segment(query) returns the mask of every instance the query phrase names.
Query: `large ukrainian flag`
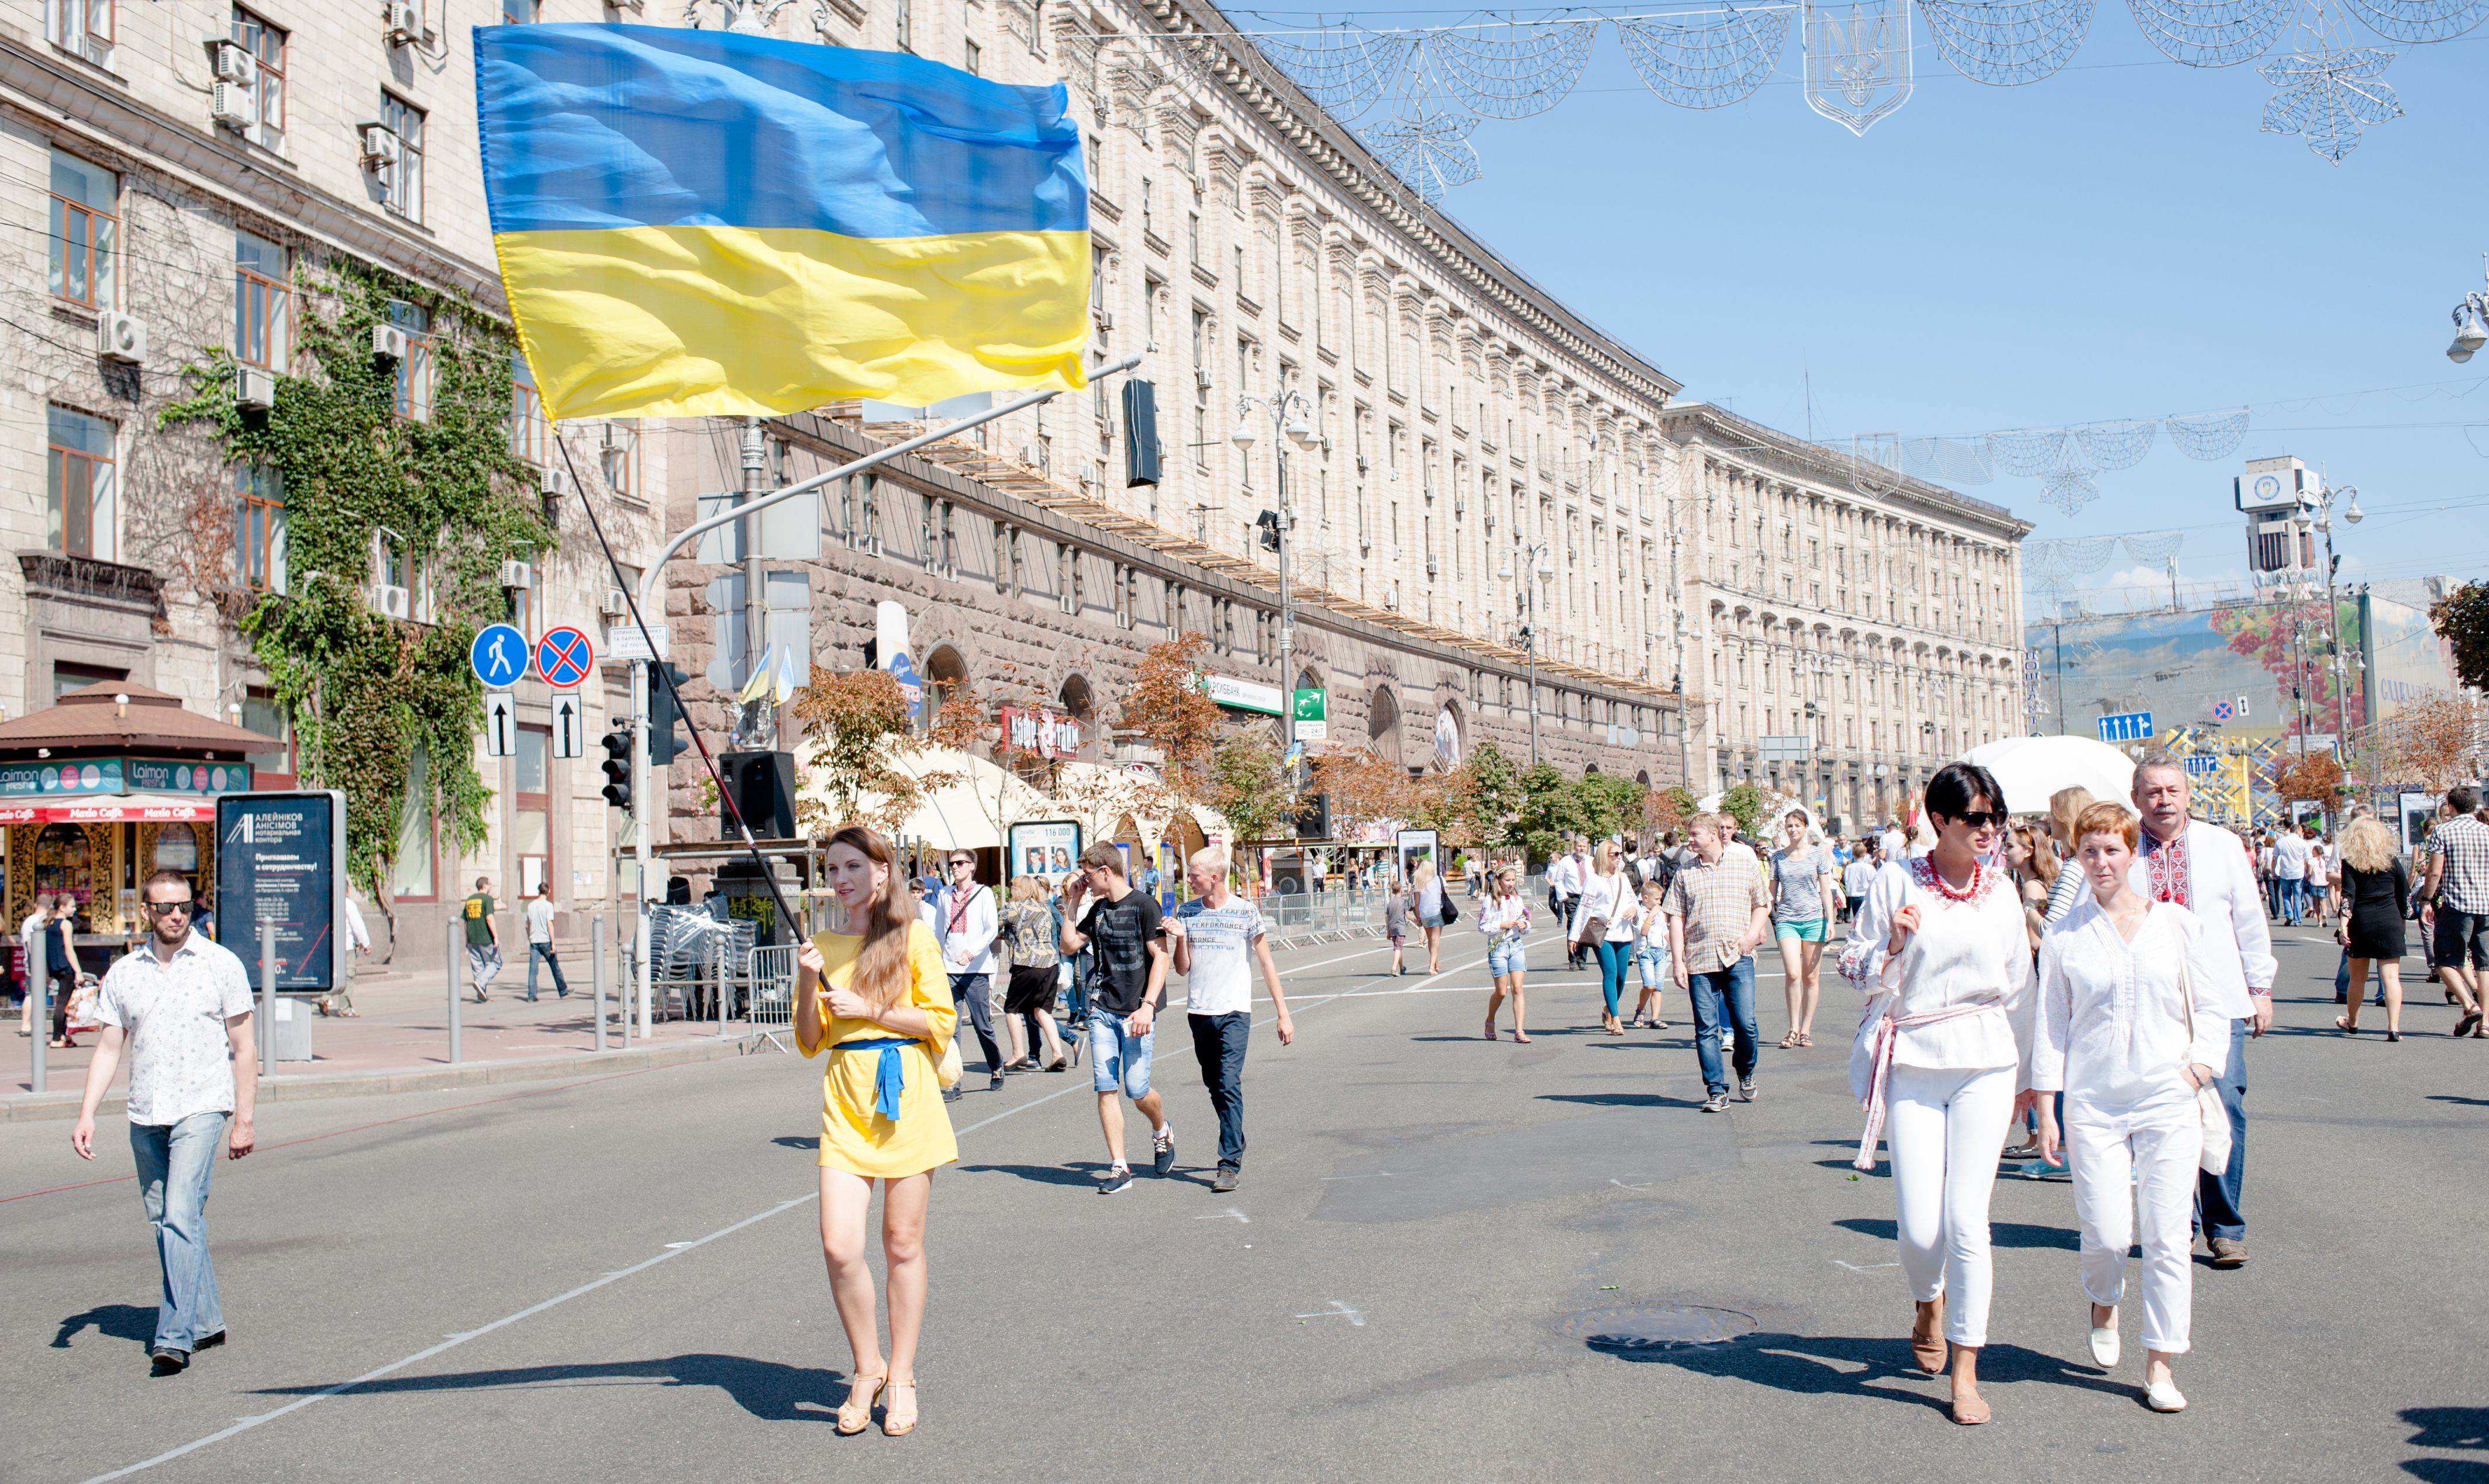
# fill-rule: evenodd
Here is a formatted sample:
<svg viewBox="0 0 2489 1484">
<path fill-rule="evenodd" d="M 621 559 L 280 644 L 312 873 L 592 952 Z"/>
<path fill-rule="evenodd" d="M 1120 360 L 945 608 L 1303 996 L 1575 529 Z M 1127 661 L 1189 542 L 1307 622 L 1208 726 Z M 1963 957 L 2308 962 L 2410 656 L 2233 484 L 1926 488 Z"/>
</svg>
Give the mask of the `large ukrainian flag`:
<svg viewBox="0 0 2489 1484">
<path fill-rule="evenodd" d="M 1007 86 L 911 56 L 690 29 L 586 24 L 484 27 L 475 31 L 482 159 L 493 231 L 507 295 L 546 408 L 553 416 L 773 414 L 856 395 L 919 407 L 969 392 L 1019 387 L 1079 388 L 1091 268 L 1087 183 L 1065 88 Z"/>
</svg>

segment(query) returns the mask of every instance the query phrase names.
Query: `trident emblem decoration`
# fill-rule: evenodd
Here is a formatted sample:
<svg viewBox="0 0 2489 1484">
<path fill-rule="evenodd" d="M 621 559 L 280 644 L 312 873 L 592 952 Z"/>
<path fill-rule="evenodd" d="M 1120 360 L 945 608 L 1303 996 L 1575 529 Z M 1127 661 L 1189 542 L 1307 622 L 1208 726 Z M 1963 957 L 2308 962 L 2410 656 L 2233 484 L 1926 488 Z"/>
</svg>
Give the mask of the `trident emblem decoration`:
<svg viewBox="0 0 2489 1484">
<path fill-rule="evenodd" d="M 1808 0 L 1803 9 L 1804 85 L 1807 101 L 1814 110 L 1863 136 L 1868 128 L 1902 106 L 1913 90 L 1909 0 L 1860 0 L 1843 5 Z"/>
</svg>

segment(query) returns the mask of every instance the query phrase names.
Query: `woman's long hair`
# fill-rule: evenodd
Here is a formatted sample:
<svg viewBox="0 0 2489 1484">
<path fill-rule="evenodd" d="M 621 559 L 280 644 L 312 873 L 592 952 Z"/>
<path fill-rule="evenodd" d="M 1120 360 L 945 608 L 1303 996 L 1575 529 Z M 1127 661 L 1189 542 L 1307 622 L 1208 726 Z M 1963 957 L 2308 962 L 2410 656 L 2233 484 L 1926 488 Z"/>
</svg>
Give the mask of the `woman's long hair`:
<svg viewBox="0 0 2489 1484">
<path fill-rule="evenodd" d="M 2075 822 L 2094 803 L 2096 798 L 2087 789 L 2077 785 L 2061 789 L 2050 795 L 2049 810 L 2051 825 L 2056 842 L 2069 859 L 2079 847 L 2079 841 L 2075 836 Z"/>
<path fill-rule="evenodd" d="M 2340 846 L 2341 862 L 2349 868 L 2367 873 L 2382 874 L 2390 870 L 2396 852 L 2393 832 L 2373 816 L 2355 820 L 2343 833 Z"/>
<path fill-rule="evenodd" d="M 2030 824 L 2014 825 L 2014 833 L 2027 850 L 2027 870 L 2045 886 L 2052 889 L 2060 869 L 2049 841 L 2044 837 Z"/>
<path fill-rule="evenodd" d="M 871 828 L 850 824 L 834 833 L 824 849 L 846 844 L 888 871 L 882 886 L 863 910 L 863 922 L 848 925 L 862 936 L 850 986 L 855 993 L 882 1009 L 897 1004 L 908 990 L 910 972 L 908 962 L 909 934 L 916 918 L 907 895 L 906 879 L 887 840 Z"/>
</svg>

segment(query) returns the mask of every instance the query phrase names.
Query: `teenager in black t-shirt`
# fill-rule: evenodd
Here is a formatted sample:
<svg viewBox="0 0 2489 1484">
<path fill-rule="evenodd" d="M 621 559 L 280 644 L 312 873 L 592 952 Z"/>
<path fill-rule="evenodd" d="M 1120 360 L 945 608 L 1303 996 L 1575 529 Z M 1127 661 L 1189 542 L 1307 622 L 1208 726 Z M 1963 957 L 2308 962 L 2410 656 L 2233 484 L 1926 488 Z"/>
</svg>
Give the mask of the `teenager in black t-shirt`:
<svg viewBox="0 0 2489 1484">
<path fill-rule="evenodd" d="M 1101 1194 L 1119 1193 L 1130 1186 L 1131 1176 L 1124 1156 L 1124 1115 L 1117 1097 L 1128 1096 L 1153 1126 L 1154 1172 L 1163 1177 L 1173 1166 L 1173 1137 L 1159 1096 L 1149 1083 L 1155 1017 L 1162 1000 L 1169 956 L 1158 902 L 1128 880 L 1121 852 L 1112 844 L 1099 842 L 1081 853 L 1080 870 L 1067 890 L 1068 922 L 1062 932 L 1062 952 L 1068 955 L 1088 951 L 1092 958 L 1088 1024 L 1093 1080 L 1110 1163 L 1099 1188 Z"/>
</svg>

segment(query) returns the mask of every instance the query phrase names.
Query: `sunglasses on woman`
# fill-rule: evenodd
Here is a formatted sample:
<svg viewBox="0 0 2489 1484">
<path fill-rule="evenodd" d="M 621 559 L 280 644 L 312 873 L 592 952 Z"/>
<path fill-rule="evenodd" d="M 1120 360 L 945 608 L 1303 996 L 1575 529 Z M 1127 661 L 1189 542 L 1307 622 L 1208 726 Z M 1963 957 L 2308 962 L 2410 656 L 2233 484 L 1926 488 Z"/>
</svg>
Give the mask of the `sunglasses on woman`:
<svg viewBox="0 0 2489 1484">
<path fill-rule="evenodd" d="M 1954 817 L 1974 829 L 2006 826 L 2011 816 L 2005 810 L 1990 811 L 1969 811 Z"/>
</svg>

